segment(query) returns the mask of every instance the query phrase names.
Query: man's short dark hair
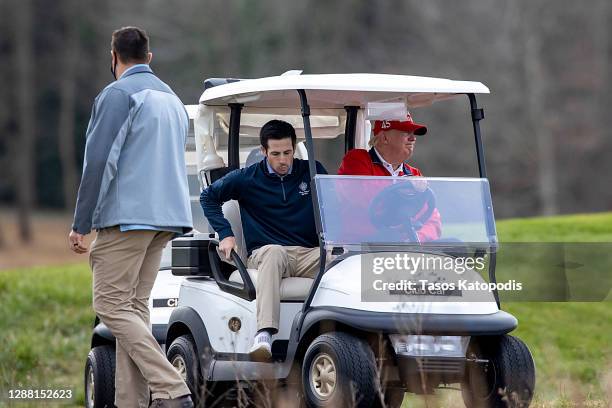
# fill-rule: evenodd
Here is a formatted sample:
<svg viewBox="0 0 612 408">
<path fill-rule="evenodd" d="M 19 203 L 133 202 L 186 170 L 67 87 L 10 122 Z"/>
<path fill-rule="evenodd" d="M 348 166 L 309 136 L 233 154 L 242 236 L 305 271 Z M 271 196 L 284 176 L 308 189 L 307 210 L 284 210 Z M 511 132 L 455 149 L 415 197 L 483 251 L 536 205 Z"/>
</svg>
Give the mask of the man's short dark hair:
<svg viewBox="0 0 612 408">
<path fill-rule="evenodd" d="M 284 139 L 290 137 L 292 144 L 293 148 L 295 148 L 296 142 L 296 135 L 294 127 L 290 124 L 284 121 L 280 120 L 271 120 L 262 127 L 260 131 L 260 142 L 263 147 L 267 152 L 268 146 L 268 140 L 272 139 L 275 140 L 279 140 Z"/>
<path fill-rule="evenodd" d="M 111 48 L 117 55 L 119 59 L 122 63 L 139 62 L 146 62 L 148 57 L 149 49 L 149 39 L 145 31 L 137 27 L 133 27 L 129 26 L 120 28 L 112 33 Z"/>
</svg>

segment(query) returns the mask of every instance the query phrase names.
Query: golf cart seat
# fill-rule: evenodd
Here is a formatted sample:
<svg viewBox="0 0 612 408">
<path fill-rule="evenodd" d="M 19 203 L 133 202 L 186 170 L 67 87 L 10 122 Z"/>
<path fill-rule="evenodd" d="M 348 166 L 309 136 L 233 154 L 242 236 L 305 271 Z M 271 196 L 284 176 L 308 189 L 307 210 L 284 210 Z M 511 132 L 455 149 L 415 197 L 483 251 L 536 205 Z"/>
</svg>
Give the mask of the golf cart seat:
<svg viewBox="0 0 612 408">
<path fill-rule="evenodd" d="M 308 159 L 308 155 L 305 144 L 302 140 L 302 142 L 297 143 L 295 149 L 294 157 L 299 159 L 306 160 Z"/>
<path fill-rule="evenodd" d="M 240 209 L 237 200 L 230 200 L 223 205 L 222 210 L 225 218 L 229 221 L 236 240 L 237 248 L 237 253 L 246 266 L 248 258 L 240 215 Z M 291 301 L 301 301 L 305 300 L 314 280 L 310 278 L 292 277 L 281 279 L 280 296 L 280 300 Z M 243 283 L 239 271 L 235 270 L 230 276 L 228 280 L 232 282 Z M 258 270 L 254 269 L 246 269 L 253 283 L 257 288 L 257 278 Z"/>
<path fill-rule="evenodd" d="M 260 147 L 255 147 L 257 148 L 252 149 L 247 157 L 245 165 L 245 167 L 249 167 L 251 165 L 259 162 L 264 159 L 265 156 L 263 154 Z"/>
<path fill-rule="evenodd" d="M 310 278 L 294 277 L 281 279 L 280 296 L 281 301 L 301 301 L 305 300 L 314 280 Z M 258 270 L 254 269 L 247 269 L 250 277 L 256 288 L 257 286 L 257 280 Z M 230 276 L 229 281 L 238 283 L 242 283 L 242 280 L 238 271 L 234 271 Z"/>
</svg>

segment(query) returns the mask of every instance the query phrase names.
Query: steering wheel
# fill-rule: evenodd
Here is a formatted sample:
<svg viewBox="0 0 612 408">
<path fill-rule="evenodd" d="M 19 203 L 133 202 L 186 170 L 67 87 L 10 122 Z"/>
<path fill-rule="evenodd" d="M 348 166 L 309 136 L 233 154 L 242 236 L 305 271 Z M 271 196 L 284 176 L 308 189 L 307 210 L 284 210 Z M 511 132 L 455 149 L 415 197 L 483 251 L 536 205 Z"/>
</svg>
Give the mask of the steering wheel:
<svg viewBox="0 0 612 408">
<path fill-rule="evenodd" d="M 387 187 L 380 192 L 371 202 L 368 209 L 368 213 L 371 223 L 380 231 L 382 236 L 387 240 L 393 236 L 408 234 L 408 239 L 413 242 L 418 242 L 418 237 L 416 233 L 431 216 L 436 206 L 436 200 L 433 191 L 427 186 L 423 191 L 419 191 L 412 182 L 406 180 Z M 419 214 L 426 204 L 426 211 Z"/>
</svg>

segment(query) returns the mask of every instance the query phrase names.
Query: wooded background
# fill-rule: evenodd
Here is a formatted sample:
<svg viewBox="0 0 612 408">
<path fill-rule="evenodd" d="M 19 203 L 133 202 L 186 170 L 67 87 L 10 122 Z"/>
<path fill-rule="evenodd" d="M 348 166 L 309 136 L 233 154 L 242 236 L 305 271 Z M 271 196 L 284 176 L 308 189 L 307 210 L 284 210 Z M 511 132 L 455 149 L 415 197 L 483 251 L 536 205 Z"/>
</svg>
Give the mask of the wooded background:
<svg viewBox="0 0 612 408">
<path fill-rule="evenodd" d="M 134 24 L 148 31 L 154 56 L 151 68 L 188 104 L 197 103 L 205 77 L 247 78 L 276 75 L 290 69 L 301 69 L 306 73 L 335 73 L 366 72 L 432 76 L 484 82 L 493 93 L 478 99 L 485 111 L 484 140 L 496 216 L 507 217 L 602 211 L 612 208 L 610 107 L 612 103 L 612 2 L 608 0 L 495 0 L 430 1 L 404 0 L 369 1 L 347 0 L 204 0 L 160 1 L 0 0 L 0 205 L 14 207 L 19 220 L 21 238 L 26 240 L 33 234 L 29 215 L 37 209 L 52 208 L 72 211 L 80 177 L 87 122 L 95 96 L 110 80 L 110 34 L 116 28 Z M 417 120 L 429 124 L 429 134 L 418 141 L 413 162 L 428 176 L 477 174 L 467 98 L 412 112 Z"/>
</svg>

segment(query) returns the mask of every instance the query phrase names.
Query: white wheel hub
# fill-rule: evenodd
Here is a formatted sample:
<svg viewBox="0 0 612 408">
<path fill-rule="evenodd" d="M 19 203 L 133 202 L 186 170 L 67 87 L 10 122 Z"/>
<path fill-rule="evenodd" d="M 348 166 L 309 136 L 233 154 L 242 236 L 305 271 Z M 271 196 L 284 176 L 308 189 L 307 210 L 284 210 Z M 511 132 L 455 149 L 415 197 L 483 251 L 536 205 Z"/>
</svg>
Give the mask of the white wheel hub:
<svg viewBox="0 0 612 408">
<path fill-rule="evenodd" d="M 310 372 L 310 385 L 313 392 L 319 399 L 326 400 L 332 395 L 336 387 L 336 380 L 337 372 L 332 357 L 325 353 L 319 353 L 314 359 L 311 365 Z"/>
<path fill-rule="evenodd" d="M 172 364 L 177 371 L 181 376 L 184 381 L 187 381 L 187 372 L 186 365 L 185 361 L 182 356 L 178 355 L 177 357 L 176 355 L 172 361 Z"/>
</svg>

